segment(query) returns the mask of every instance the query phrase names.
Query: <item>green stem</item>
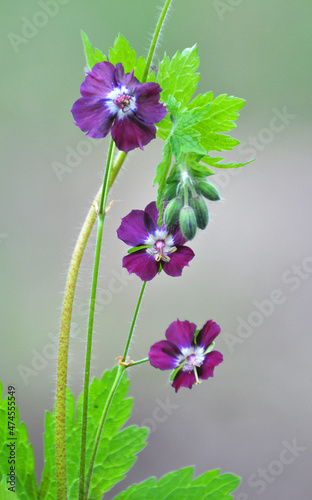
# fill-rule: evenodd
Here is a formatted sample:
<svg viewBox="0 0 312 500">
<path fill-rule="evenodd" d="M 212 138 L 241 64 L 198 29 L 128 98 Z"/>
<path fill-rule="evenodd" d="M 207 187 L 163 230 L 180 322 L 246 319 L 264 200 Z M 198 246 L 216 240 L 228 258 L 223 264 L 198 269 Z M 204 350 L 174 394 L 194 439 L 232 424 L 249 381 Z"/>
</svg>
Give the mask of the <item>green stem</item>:
<svg viewBox="0 0 312 500">
<path fill-rule="evenodd" d="M 69 339 L 71 318 L 78 273 L 85 248 L 95 221 L 97 217 L 97 213 L 95 207 L 99 202 L 102 190 L 102 187 L 97 194 L 93 203 L 90 208 L 81 230 L 76 244 L 74 250 L 69 269 L 64 296 L 60 333 L 57 376 L 56 403 L 55 409 L 56 421 L 56 464 L 57 486 L 57 500 L 67 500 L 67 495 L 66 453 L 66 429 L 65 425 L 66 417 L 66 397 L 67 379 L 68 361 Z"/>
<path fill-rule="evenodd" d="M 143 281 L 143 285 L 142 286 L 137 304 L 133 318 L 131 326 L 126 345 L 122 359 L 122 362 L 125 362 L 129 349 L 132 336 L 134 330 L 137 317 L 141 303 L 145 289 L 146 285 L 146 281 Z"/>
<path fill-rule="evenodd" d="M 118 370 L 106 402 L 103 411 L 102 415 L 97 432 L 94 443 L 88 472 L 83 500 L 87 500 L 91 481 L 94 464 L 102 432 L 110 405 L 112 401 L 122 375 L 123 371 L 127 368 L 126 359 L 131 341 L 140 306 L 142 301 L 143 296 L 146 285 L 146 281 L 144 281 L 141 289 L 132 322 L 123 356 L 119 364 Z M 139 361 L 137 364 L 142 363 L 149 360 L 148 359 Z"/>
<path fill-rule="evenodd" d="M 129 363 L 129 366 L 126 367 L 129 368 L 133 366 L 145 363 L 149 361 L 149 358 L 144 358 L 144 359 L 136 361 L 133 362 L 132 360 L 130 365 Z"/>
<path fill-rule="evenodd" d="M 56 418 L 56 464 L 57 486 L 57 500 L 67 500 L 66 445 L 66 428 L 65 424 L 66 416 L 66 395 L 70 328 L 74 297 L 80 265 L 87 243 L 98 214 L 97 210 L 103 191 L 102 186 L 96 195 L 81 229 L 78 239 L 75 246 L 70 265 L 65 289 L 61 322 L 58 361 L 57 377 L 56 400 L 55 412 Z M 111 188 L 128 154 L 120 151 L 117 156 L 110 174 L 109 189 Z"/>
<path fill-rule="evenodd" d="M 150 68 L 155 51 L 158 39 L 169 7 L 172 0 L 166 0 L 160 16 L 157 25 L 155 29 L 154 35 L 152 39 L 148 55 L 146 64 L 145 69 L 143 74 L 142 83 L 146 82 L 146 81 Z"/>
<path fill-rule="evenodd" d="M 96 296 L 98 276 L 101 249 L 103 229 L 104 225 L 105 215 L 104 207 L 106 206 L 108 192 L 109 190 L 108 181 L 110 177 L 110 172 L 112 168 L 112 160 L 114 155 L 115 147 L 113 140 L 111 140 L 104 177 L 101 197 L 99 206 L 97 239 L 96 244 L 91 292 L 90 306 L 88 326 L 87 346 L 86 353 L 84 380 L 83 405 L 81 439 L 81 447 L 79 481 L 79 499 L 83 500 L 86 453 L 87 426 L 88 408 L 89 385 L 90 375 L 91 358 L 92 342 Z"/>
</svg>

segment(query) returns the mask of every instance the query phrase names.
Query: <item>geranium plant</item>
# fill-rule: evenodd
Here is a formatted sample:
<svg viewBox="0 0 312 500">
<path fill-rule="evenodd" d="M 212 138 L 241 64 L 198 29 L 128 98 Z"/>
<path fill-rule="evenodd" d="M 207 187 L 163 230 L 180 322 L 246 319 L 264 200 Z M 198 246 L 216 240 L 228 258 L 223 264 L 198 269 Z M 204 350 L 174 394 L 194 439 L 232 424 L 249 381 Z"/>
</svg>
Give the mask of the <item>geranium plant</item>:
<svg viewBox="0 0 312 500">
<path fill-rule="evenodd" d="M 125 397 L 128 391 L 127 370 L 148 362 L 151 369 L 170 370 L 172 386 L 175 392 L 188 389 L 207 390 L 203 387 L 193 388 L 203 381 L 213 377 L 215 368 L 223 361 L 223 355 L 213 347 L 222 328 L 209 317 L 201 329 L 185 318 L 174 318 L 164 334 L 167 340 L 158 339 L 155 331 L 155 342 L 139 361 L 130 359 L 130 344 L 146 284 L 164 272 L 177 281 L 196 257 L 190 246 L 198 231 L 206 229 L 209 219 L 207 203 L 220 200 L 219 191 L 206 179 L 214 174 L 216 168 L 241 168 L 243 163 L 222 163 L 223 158 L 210 154 L 233 149 L 240 142 L 226 133 L 234 127 L 244 100 L 224 94 L 214 97 L 211 91 L 195 95 L 199 76 L 199 58 L 196 45 L 176 53 L 171 59 L 166 55 L 159 61 L 153 60 L 156 44 L 171 1 L 166 0 L 158 21 L 147 58 L 137 56 L 124 36 L 118 35 L 107 57 L 98 49 L 93 47 L 86 34 L 82 32 L 86 61 L 86 74 L 80 89 L 81 95 L 73 105 L 72 113 L 75 124 L 88 136 L 98 139 L 111 135 L 103 183 L 98 192 L 83 225 L 72 257 L 65 291 L 60 333 L 55 411 L 46 414 L 44 444 L 45 464 L 39 489 L 34 474 L 34 460 L 24 424 L 20 423 L 12 385 L 1 405 L 1 443 L 7 443 L 8 437 L 19 458 L 19 468 L 8 468 L 6 447 L 0 455 L 0 492 L 3 498 L 11 491 L 17 499 L 99 499 L 127 474 L 134 462 L 136 455 L 146 444 L 148 429 L 135 426 L 123 427 L 131 413 L 131 401 Z M 145 208 L 134 205 L 134 209 L 123 217 L 115 235 L 127 245 L 121 265 L 130 273 L 134 273 L 143 282 L 128 336 L 124 340 L 124 353 L 113 353 L 111 359 L 118 361 L 114 369 L 105 371 L 101 379 L 90 380 L 91 351 L 101 245 L 106 213 L 111 207 L 107 196 L 129 151 L 145 147 L 157 137 L 164 142 L 163 153 L 153 178 L 151 165 L 151 182 L 158 185 L 157 193 Z M 229 500 L 241 480 L 231 473 L 221 473 L 216 469 L 194 479 L 192 467 L 187 467 L 157 480 L 152 477 L 117 495 L 118 499 L 185 498 Z M 67 383 L 68 355 L 72 309 L 80 263 L 94 222 L 98 222 L 86 344 L 83 393 L 76 403 Z"/>
</svg>

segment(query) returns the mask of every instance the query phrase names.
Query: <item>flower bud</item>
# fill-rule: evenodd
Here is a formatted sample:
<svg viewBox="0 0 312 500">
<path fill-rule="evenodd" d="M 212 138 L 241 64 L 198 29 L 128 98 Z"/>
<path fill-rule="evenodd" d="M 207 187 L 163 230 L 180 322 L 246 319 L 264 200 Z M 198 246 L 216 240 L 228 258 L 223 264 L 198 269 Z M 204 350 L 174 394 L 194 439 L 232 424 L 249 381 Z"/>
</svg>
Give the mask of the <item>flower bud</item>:
<svg viewBox="0 0 312 500">
<path fill-rule="evenodd" d="M 195 214 L 198 228 L 203 229 L 205 229 L 207 225 L 209 220 L 209 216 L 207 207 L 205 202 L 201 196 L 197 195 L 190 200 L 190 205 L 193 209 Z"/>
<path fill-rule="evenodd" d="M 169 227 L 174 225 L 177 221 L 179 217 L 180 210 L 182 209 L 183 205 L 182 199 L 180 198 L 173 198 L 168 204 L 165 210 L 164 215 L 164 220 L 166 227 Z"/>
<path fill-rule="evenodd" d="M 212 201 L 215 201 L 220 200 L 220 196 L 218 190 L 212 185 L 204 181 L 200 181 L 197 188 L 198 192 L 208 199 Z"/>
<path fill-rule="evenodd" d="M 183 236 L 189 240 L 193 239 L 196 233 L 197 227 L 196 217 L 195 214 L 194 209 L 187 205 L 180 210 L 179 220 L 181 232 L 182 232 Z"/>
<path fill-rule="evenodd" d="M 177 183 L 173 182 L 175 183 L 170 183 L 166 185 L 165 189 L 164 189 L 162 197 L 164 201 L 168 201 L 176 197 L 177 191 Z"/>
</svg>

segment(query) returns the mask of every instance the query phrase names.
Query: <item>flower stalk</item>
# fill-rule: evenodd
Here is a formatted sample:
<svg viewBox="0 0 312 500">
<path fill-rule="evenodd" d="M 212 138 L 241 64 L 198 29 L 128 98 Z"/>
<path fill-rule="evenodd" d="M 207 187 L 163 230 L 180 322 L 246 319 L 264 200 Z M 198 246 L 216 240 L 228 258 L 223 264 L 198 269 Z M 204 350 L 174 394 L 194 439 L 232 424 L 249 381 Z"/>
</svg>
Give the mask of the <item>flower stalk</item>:
<svg viewBox="0 0 312 500">
<path fill-rule="evenodd" d="M 89 314 L 87 342 L 84 379 L 83 404 L 81 441 L 81 447 L 79 481 L 79 499 L 83 499 L 85 470 L 87 431 L 87 424 L 88 404 L 91 358 L 92 343 L 94 319 L 96 295 L 102 238 L 105 216 L 105 212 L 104 207 L 106 206 L 109 187 L 108 183 L 112 168 L 115 146 L 113 140 L 111 140 L 104 177 L 100 202 L 98 212 L 98 228 L 94 264 Z"/>
<path fill-rule="evenodd" d="M 91 481 L 94 464 L 102 432 L 108 412 L 110 405 L 112 401 L 122 375 L 127 366 L 131 366 L 135 363 L 126 364 L 126 360 L 130 345 L 136 322 L 146 285 L 146 281 L 144 281 L 142 285 L 132 322 L 128 336 L 127 341 L 125 348 L 124 353 L 120 361 L 117 373 L 106 402 L 103 411 L 95 439 L 93 448 L 88 472 L 83 500 L 87 500 Z M 147 359 L 140 361 L 134 364 L 139 364 L 149 360 Z"/>
<path fill-rule="evenodd" d="M 69 342 L 70 327 L 74 297 L 79 270 L 84 251 L 93 227 L 98 215 L 97 208 L 99 206 L 102 193 L 102 186 L 96 195 L 81 229 L 73 254 L 69 269 L 64 296 L 61 322 L 58 361 L 57 378 L 56 401 L 55 413 L 56 415 L 56 462 L 57 484 L 57 498 L 62 500 L 67 498 L 66 465 L 66 431 L 65 427 L 66 409 L 66 396 Z M 127 154 L 123 152 L 119 152 L 112 168 L 109 181 L 109 189 L 111 188 L 126 158 Z"/>
</svg>

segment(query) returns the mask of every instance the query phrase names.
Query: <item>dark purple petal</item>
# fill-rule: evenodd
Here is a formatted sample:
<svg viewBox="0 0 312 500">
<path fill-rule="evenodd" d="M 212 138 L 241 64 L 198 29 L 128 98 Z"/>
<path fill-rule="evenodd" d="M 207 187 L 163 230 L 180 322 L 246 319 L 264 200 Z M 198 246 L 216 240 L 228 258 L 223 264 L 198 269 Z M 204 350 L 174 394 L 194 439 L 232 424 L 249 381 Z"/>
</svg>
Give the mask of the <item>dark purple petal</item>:
<svg viewBox="0 0 312 500">
<path fill-rule="evenodd" d="M 190 347 L 192 343 L 196 329 L 196 325 L 187 321 L 181 321 L 178 319 L 170 324 L 165 334 L 168 341 L 175 345 L 180 349 Z"/>
<path fill-rule="evenodd" d="M 188 265 L 188 263 L 192 260 L 195 255 L 193 251 L 189 247 L 179 246 L 175 252 L 170 255 L 170 262 L 162 262 L 163 269 L 166 274 L 174 277 L 181 276 L 183 268 Z"/>
<path fill-rule="evenodd" d="M 191 389 L 193 385 L 196 381 L 195 375 L 193 371 L 184 371 L 180 370 L 175 377 L 173 381 L 172 385 L 175 389 L 175 393 L 176 392 L 181 388 L 179 387 L 185 387 Z"/>
<path fill-rule="evenodd" d="M 129 112 L 121 119 L 116 119 L 116 120 L 112 128 L 112 137 L 118 149 L 125 152 L 129 152 L 137 147 L 143 148 L 147 144 L 156 137 L 156 127 L 151 124 L 146 124 L 136 118 L 134 114 Z"/>
<path fill-rule="evenodd" d="M 135 91 L 135 97 L 136 101 L 137 109 L 135 113 L 139 119 L 145 122 L 150 123 L 157 123 L 162 120 L 165 116 L 167 112 L 166 108 L 163 104 L 159 103 L 160 94 L 161 90 L 160 86 L 156 83 L 149 82 L 138 86 Z"/>
<path fill-rule="evenodd" d="M 137 78 L 133 76 L 133 71 L 130 73 L 126 74 L 125 75 L 123 66 L 121 63 L 117 63 L 116 66 L 116 70 L 115 74 L 116 80 L 120 83 L 118 84 L 125 85 L 128 89 L 129 91 L 133 91 L 138 86 L 142 86 Z"/>
<path fill-rule="evenodd" d="M 123 266 L 128 270 L 129 274 L 135 273 L 139 277 L 144 281 L 149 281 L 155 277 L 159 270 L 159 263 L 155 261 L 154 257 L 148 254 L 145 250 L 142 250 L 128 255 L 123 258 Z"/>
<path fill-rule="evenodd" d="M 144 211 L 149 215 L 152 221 L 154 226 L 154 230 L 158 227 L 157 224 L 158 218 L 159 216 L 159 212 L 156 206 L 156 202 L 153 201 L 146 206 Z"/>
<path fill-rule="evenodd" d="M 219 334 L 221 330 L 220 326 L 212 320 L 210 320 L 206 322 L 206 323 L 200 331 L 196 339 L 196 344 L 200 346 L 203 346 L 206 351 L 207 348 L 214 340 Z"/>
<path fill-rule="evenodd" d="M 171 231 L 175 245 L 178 246 L 182 245 L 181 246 L 185 244 L 187 240 L 183 235 L 180 229 L 180 227 L 178 223 L 176 225 L 171 227 Z"/>
<path fill-rule="evenodd" d="M 108 93 L 114 88 L 118 85 L 116 81 L 115 76 L 116 69 L 114 65 L 108 62 L 100 62 L 93 66 L 92 70 L 88 72 L 86 77 L 80 88 L 81 96 L 94 99 L 101 99 L 105 98 Z"/>
<path fill-rule="evenodd" d="M 144 244 L 149 237 L 149 233 L 146 227 L 145 220 L 145 212 L 142 210 L 132 210 L 128 215 L 123 218 L 120 226 L 117 230 L 117 234 L 119 239 L 120 239 L 130 246 L 135 247 Z"/>
<path fill-rule="evenodd" d="M 178 355 L 179 357 L 180 352 L 175 345 L 165 339 L 154 344 L 150 349 L 148 355 L 151 365 L 162 370 L 166 370 L 169 369 L 174 370 L 178 366 L 179 362 Z"/>
<path fill-rule="evenodd" d="M 215 366 L 219 365 L 223 360 L 223 357 L 221 353 L 217 351 L 211 351 L 211 352 L 207 354 L 203 364 L 197 369 L 198 371 L 198 375 L 200 379 L 208 379 L 209 377 L 213 377 L 213 373 Z"/>
<path fill-rule="evenodd" d="M 76 124 L 82 131 L 87 132 L 87 136 L 95 138 L 104 138 L 109 132 L 115 119 L 115 115 L 112 115 L 103 101 L 90 99 L 84 97 L 79 99 L 75 102 L 71 111 L 76 122 Z"/>
</svg>

